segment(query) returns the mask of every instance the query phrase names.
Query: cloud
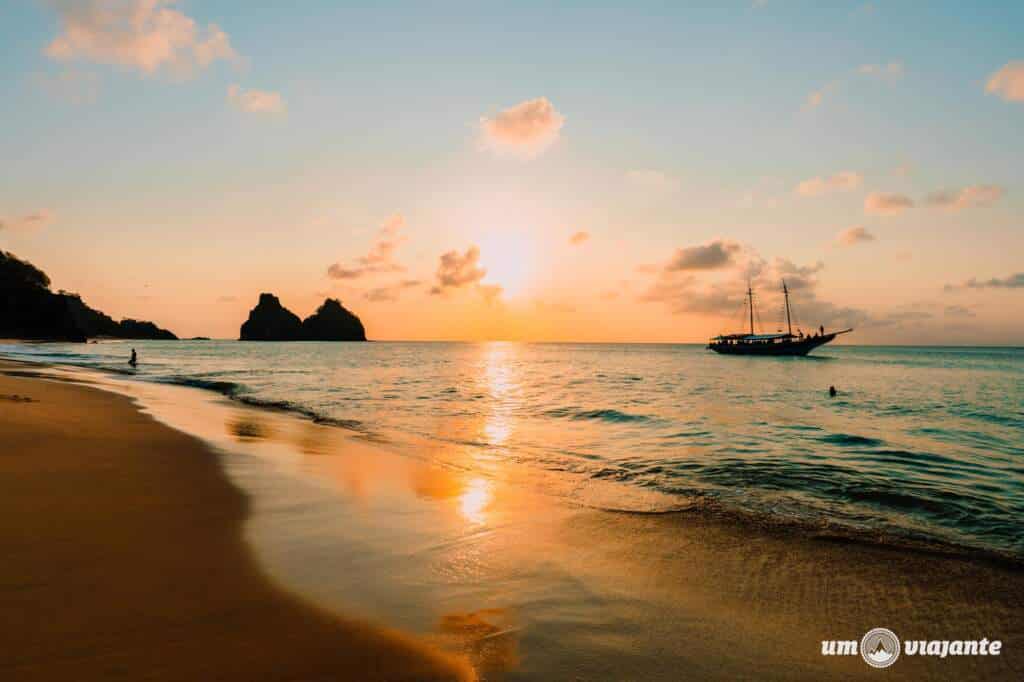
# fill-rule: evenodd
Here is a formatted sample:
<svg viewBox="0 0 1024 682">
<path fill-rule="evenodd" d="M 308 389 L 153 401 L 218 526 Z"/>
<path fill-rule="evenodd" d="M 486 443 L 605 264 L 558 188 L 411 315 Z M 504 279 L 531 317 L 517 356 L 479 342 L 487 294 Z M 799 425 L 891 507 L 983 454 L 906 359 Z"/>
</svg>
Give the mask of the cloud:
<svg viewBox="0 0 1024 682">
<path fill-rule="evenodd" d="M 327 275 L 333 279 L 356 279 L 369 274 L 404 271 L 405 267 L 395 261 L 393 252 L 407 239 L 402 233 L 406 225 L 404 217 L 399 214 L 394 214 L 383 223 L 378 233 L 378 237 L 367 254 L 356 259 L 354 265 L 345 266 L 339 262 L 328 266 Z"/>
<path fill-rule="evenodd" d="M 629 183 L 635 186 L 654 191 L 670 191 L 678 188 L 679 184 L 678 179 L 661 171 L 650 169 L 635 169 L 627 171 L 626 178 Z"/>
<path fill-rule="evenodd" d="M 270 114 L 279 114 L 285 111 L 285 104 L 280 94 L 275 92 L 256 90 L 245 90 L 237 85 L 229 85 L 227 92 L 227 99 L 239 110 L 251 113 Z"/>
<path fill-rule="evenodd" d="M 986 280 L 979 280 L 975 278 L 970 279 L 960 285 L 947 284 L 944 290 L 949 291 L 957 289 L 984 289 L 988 288 L 1001 289 L 1013 289 L 1024 288 L 1024 272 L 1019 272 L 1008 276 L 1004 278 L 993 278 Z"/>
<path fill-rule="evenodd" d="M 975 313 L 966 307 L 961 305 L 949 305 L 944 308 L 944 315 L 950 317 L 971 318 L 976 317 Z"/>
<path fill-rule="evenodd" d="M 526 158 L 532 158 L 540 154 L 557 141 L 565 119 L 545 97 L 525 101 L 502 111 L 492 118 L 480 118 L 480 128 L 484 146 L 498 153 L 505 153 Z"/>
<path fill-rule="evenodd" d="M 926 203 L 932 206 L 940 207 L 950 211 L 956 211 L 968 208 L 986 206 L 996 202 L 1004 195 L 1005 191 L 1002 187 L 993 185 L 986 185 L 982 186 L 971 186 L 956 190 L 942 190 L 931 194 L 926 198 Z"/>
<path fill-rule="evenodd" d="M 20 230 L 29 231 L 43 228 L 51 224 L 54 219 L 54 214 L 49 209 L 43 208 L 31 213 L 13 217 L 0 219 L 0 231 L 5 230 Z"/>
<path fill-rule="evenodd" d="M 577 231 L 570 236 L 569 241 L 570 244 L 576 246 L 580 245 L 584 243 L 590 239 L 590 234 L 586 231 Z"/>
<path fill-rule="evenodd" d="M 431 290 L 431 294 L 440 294 L 452 289 L 457 289 L 469 285 L 479 285 L 480 281 L 486 276 L 486 269 L 479 267 L 479 249 L 476 245 L 469 247 L 462 256 L 456 250 L 448 251 L 440 256 L 440 262 L 436 274 L 437 283 Z"/>
<path fill-rule="evenodd" d="M 853 226 L 839 233 L 836 238 L 836 242 L 843 246 L 851 246 L 860 243 L 875 241 L 876 237 L 862 226 Z"/>
<path fill-rule="evenodd" d="M 1024 61 L 1011 61 L 990 76 L 985 88 L 987 94 L 998 96 L 1007 101 L 1024 101 Z"/>
<path fill-rule="evenodd" d="M 413 288 L 420 286 L 422 282 L 418 280 L 404 280 L 389 286 L 373 288 L 363 293 L 365 300 L 376 302 L 390 302 L 397 301 L 401 292 L 406 289 Z"/>
<path fill-rule="evenodd" d="M 858 188 L 862 182 L 862 176 L 858 173 L 851 171 L 843 171 L 826 178 L 822 177 L 817 177 L 802 181 L 796 186 L 795 193 L 804 196 L 817 196 L 836 191 L 848 191 Z"/>
<path fill-rule="evenodd" d="M 121 0 L 114 2 L 102 0 L 54 0 L 51 4 L 58 13 L 62 31 L 44 48 L 44 54 L 51 59 L 64 62 L 83 60 L 134 68 L 148 75 L 166 67 L 178 75 L 186 75 L 196 68 L 203 68 L 220 59 L 231 60 L 237 58 L 227 34 L 212 23 L 202 30 L 194 19 L 173 8 L 174 0 Z"/>
<path fill-rule="evenodd" d="M 824 267 L 821 261 L 810 265 L 799 265 L 787 259 L 778 257 L 768 261 L 751 252 L 751 257 L 745 262 L 737 262 L 724 279 L 709 282 L 703 281 L 693 272 L 674 272 L 665 268 L 639 297 L 641 302 L 657 302 L 666 305 L 673 314 L 701 314 L 721 318 L 724 324 L 728 320 L 735 329 L 723 327 L 722 331 L 736 331 L 744 327 L 732 317 L 744 304 L 748 278 L 756 292 L 776 292 L 784 279 L 793 296 L 794 330 L 802 324 L 813 328 L 821 324 L 828 326 L 857 326 L 871 318 L 866 312 L 855 308 L 838 306 L 817 297 L 818 274 Z M 775 309 L 774 302 L 768 303 L 754 296 L 759 318 Z M 777 320 L 766 317 L 762 320 L 773 330 Z"/>
<path fill-rule="evenodd" d="M 840 81 L 831 81 L 818 90 L 812 92 L 805 98 L 804 107 L 805 110 L 818 108 L 824 101 L 828 97 L 840 87 Z"/>
<path fill-rule="evenodd" d="M 895 61 L 887 64 L 864 64 L 858 67 L 857 72 L 860 74 L 885 80 L 892 81 L 898 80 L 903 77 L 905 70 L 902 62 Z"/>
<path fill-rule="evenodd" d="M 914 201 L 905 195 L 890 193 L 880 193 L 876 192 L 870 194 L 865 198 L 864 205 L 865 212 L 886 215 L 894 215 L 914 206 Z"/>
<path fill-rule="evenodd" d="M 740 244 L 732 241 L 724 240 L 716 240 L 707 244 L 677 249 L 672 257 L 663 269 L 668 272 L 674 272 L 700 270 L 709 270 L 727 267 L 735 263 L 734 257 L 742 248 Z"/>
</svg>

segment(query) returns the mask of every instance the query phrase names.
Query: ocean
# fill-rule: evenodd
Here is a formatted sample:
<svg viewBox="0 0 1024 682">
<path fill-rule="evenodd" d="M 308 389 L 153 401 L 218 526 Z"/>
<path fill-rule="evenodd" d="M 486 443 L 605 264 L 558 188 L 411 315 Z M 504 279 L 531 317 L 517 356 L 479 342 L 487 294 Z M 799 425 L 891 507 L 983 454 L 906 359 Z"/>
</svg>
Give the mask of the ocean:
<svg viewBox="0 0 1024 682">
<path fill-rule="evenodd" d="M 181 384 L 208 389 L 250 404 L 286 410 L 485 475 L 515 470 L 519 481 L 534 478 L 542 489 L 580 504 L 621 511 L 650 513 L 679 511 L 735 516 L 749 522 L 847 534 L 879 542 L 930 543 L 954 552 L 987 552 L 1024 559 L 1024 350 L 1005 348 L 881 347 L 831 346 L 805 358 L 722 357 L 695 345 L 371 342 L 364 344 L 320 343 L 248 343 L 233 341 L 108 341 L 92 344 L 0 344 L 2 356 L 115 371 L 134 380 Z M 136 371 L 126 364 L 132 346 L 140 353 Z M 829 385 L 837 386 L 838 396 L 828 397 Z"/>
</svg>

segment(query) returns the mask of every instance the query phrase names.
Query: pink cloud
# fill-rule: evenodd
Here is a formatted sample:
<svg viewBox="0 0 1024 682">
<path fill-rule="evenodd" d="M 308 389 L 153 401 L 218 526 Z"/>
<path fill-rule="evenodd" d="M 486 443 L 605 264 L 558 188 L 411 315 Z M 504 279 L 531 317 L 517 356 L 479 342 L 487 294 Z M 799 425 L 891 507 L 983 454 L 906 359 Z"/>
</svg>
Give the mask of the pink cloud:
<svg viewBox="0 0 1024 682">
<path fill-rule="evenodd" d="M 525 101 L 500 112 L 492 118 L 481 118 L 480 125 L 484 145 L 495 152 L 508 153 L 526 158 L 532 158 L 543 152 L 557 140 L 565 119 L 545 97 Z"/>
<path fill-rule="evenodd" d="M 986 84 L 986 93 L 998 96 L 1007 101 L 1024 101 L 1024 61 L 1011 61 L 990 76 Z"/>
<path fill-rule="evenodd" d="M 228 99 L 236 108 L 249 113 L 272 114 L 284 113 L 285 109 L 285 104 L 280 94 L 275 92 L 256 90 L 245 90 L 236 84 L 228 87 L 227 95 Z"/>
<path fill-rule="evenodd" d="M 949 211 L 957 211 L 962 209 L 989 205 L 997 201 L 1004 195 L 1005 191 L 1002 187 L 993 185 L 970 186 L 957 190 L 943 190 L 930 194 L 926 200 L 929 205 L 943 208 Z"/>
<path fill-rule="evenodd" d="M 859 243 L 871 242 L 876 240 L 875 236 L 862 226 L 854 226 L 840 232 L 836 239 L 837 243 L 843 246 L 852 246 Z"/>
<path fill-rule="evenodd" d="M 582 244 L 589 240 L 590 236 L 589 232 L 583 231 L 578 231 L 571 235 L 569 239 L 569 243 L 574 246 Z"/>
<path fill-rule="evenodd" d="M 796 187 L 796 193 L 805 196 L 816 196 L 835 191 L 847 191 L 855 189 L 861 185 L 862 177 L 859 173 L 851 171 L 843 171 L 828 177 L 817 177 L 802 181 Z"/>
<path fill-rule="evenodd" d="M 346 266 L 338 262 L 329 266 L 327 270 L 328 277 L 335 279 L 357 279 L 365 275 L 380 273 L 405 271 L 405 267 L 398 263 L 394 258 L 395 250 L 407 239 L 402 233 L 406 225 L 404 217 L 398 213 L 387 219 L 381 226 L 378 237 L 366 255 L 356 258 L 354 265 Z"/>
<path fill-rule="evenodd" d="M 228 37 L 216 24 L 210 24 L 204 29 L 198 27 L 194 19 L 171 7 L 175 0 L 124 0 L 120 2 L 106 2 L 102 0 L 59 0 L 53 4 L 59 14 L 62 32 L 46 46 L 43 54 L 57 61 L 86 60 L 135 68 L 147 74 L 153 74 L 165 66 L 180 74 L 186 74 L 196 67 L 205 67 L 219 59 L 233 59 L 237 57 Z"/>
<path fill-rule="evenodd" d="M 865 212 L 886 215 L 892 215 L 897 214 L 908 208 L 914 207 L 914 201 L 905 195 L 889 193 L 875 193 L 869 194 L 865 199 L 864 204 L 864 208 Z"/>
</svg>

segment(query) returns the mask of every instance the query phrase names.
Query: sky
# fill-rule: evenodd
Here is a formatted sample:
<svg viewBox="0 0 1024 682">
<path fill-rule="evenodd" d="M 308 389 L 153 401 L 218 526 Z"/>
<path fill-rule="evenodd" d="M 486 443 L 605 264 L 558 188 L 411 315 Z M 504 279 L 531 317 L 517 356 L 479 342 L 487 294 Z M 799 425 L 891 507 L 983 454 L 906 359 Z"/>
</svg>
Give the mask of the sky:
<svg viewBox="0 0 1024 682">
<path fill-rule="evenodd" d="M 800 329 L 855 327 L 846 343 L 1024 345 L 1024 39 L 1024 4 L 1017 2 L 625 2 L 256 3 L 222 0 L 9 0 L 0 10 L 0 85 L 7 94 L 0 129 L 0 247 L 44 268 L 57 288 L 80 293 L 87 303 L 115 317 L 148 318 L 180 335 L 234 338 L 261 291 L 272 292 L 302 318 L 331 296 L 358 314 L 373 339 L 694 342 L 743 327 L 743 295 L 750 280 L 764 332 L 780 328 L 781 282 L 786 280 Z"/>
</svg>

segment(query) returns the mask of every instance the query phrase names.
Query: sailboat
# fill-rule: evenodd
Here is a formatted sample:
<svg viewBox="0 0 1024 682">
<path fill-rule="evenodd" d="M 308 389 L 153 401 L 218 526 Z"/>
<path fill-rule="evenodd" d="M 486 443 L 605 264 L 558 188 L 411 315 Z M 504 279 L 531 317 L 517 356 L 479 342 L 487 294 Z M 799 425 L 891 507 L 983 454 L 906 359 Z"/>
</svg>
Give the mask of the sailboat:
<svg viewBox="0 0 1024 682">
<path fill-rule="evenodd" d="M 817 332 L 805 336 L 802 331 L 793 335 L 788 288 L 784 280 L 782 286 L 785 302 L 787 331 L 771 334 L 756 334 L 754 328 L 754 294 L 749 282 L 746 297 L 749 310 L 750 329 L 749 333 L 724 334 L 711 338 L 707 349 L 723 354 L 781 356 L 804 356 L 817 347 L 831 342 L 839 335 L 853 331 L 852 328 L 827 332 L 822 325 Z"/>
</svg>

